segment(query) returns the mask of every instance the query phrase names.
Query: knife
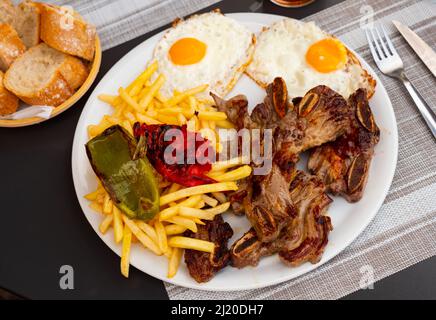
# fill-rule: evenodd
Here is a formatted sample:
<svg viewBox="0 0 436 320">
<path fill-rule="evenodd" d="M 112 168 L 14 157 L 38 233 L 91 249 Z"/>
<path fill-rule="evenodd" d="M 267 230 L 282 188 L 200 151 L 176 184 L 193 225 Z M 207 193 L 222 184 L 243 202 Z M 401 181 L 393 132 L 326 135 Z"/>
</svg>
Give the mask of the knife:
<svg viewBox="0 0 436 320">
<path fill-rule="evenodd" d="M 397 21 L 392 21 L 398 30 L 406 40 L 418 56 L 424 63 L 433 74 L 436 78 L 436 54 L 431 47 L 424 42 L 417 34 L 401 23 Z"/>
</svg>

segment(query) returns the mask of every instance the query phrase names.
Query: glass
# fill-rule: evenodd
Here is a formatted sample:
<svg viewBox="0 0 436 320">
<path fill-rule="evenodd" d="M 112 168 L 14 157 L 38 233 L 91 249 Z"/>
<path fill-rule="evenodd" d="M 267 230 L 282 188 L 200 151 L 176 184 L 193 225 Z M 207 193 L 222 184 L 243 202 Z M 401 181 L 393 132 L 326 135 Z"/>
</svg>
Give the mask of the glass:
<svg viewBox="0 0 436 320">
<path fill-rule="evenodd" d="M 270 1 L 280 6 L 285 7 L 293 8 L 305 6 L 315 1 L 316 0 L 272 0 Z"/>
</svg>

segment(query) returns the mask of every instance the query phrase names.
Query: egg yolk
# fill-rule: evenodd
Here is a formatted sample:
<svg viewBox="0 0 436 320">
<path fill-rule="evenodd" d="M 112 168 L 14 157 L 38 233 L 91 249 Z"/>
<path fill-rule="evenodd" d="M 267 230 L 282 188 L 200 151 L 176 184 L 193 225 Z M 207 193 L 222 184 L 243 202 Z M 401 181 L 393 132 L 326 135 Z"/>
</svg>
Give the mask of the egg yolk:
<svg viewBox="0 0 436 320">
<path fill-rule="evenodd" d="M 190 65 L 195 64 L 201 61 L 205 57 L 207 48 L 206 44 L 194 38 L 182 38 L 173 44 L 169 51 L 169 55 L 172 62 L 177 65 Z"/>
<path fill-rule="evenodd" d="M 343 68 L 347 62 L 347 51 L 344 45 L 340 41 L 336 39 L 328 38 L 315 43 L 309 48 L 306 54 L 306 59 L 307 63 L 320 73 L 327 73 Z"/>
</svg>

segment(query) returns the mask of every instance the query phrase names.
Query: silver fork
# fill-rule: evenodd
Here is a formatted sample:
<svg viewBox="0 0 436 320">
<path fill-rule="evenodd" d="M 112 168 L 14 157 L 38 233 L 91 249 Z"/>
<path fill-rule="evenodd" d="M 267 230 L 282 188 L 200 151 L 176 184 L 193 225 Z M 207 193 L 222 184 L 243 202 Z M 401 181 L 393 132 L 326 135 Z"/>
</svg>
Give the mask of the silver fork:
<svg viewBox="0 0 436 320">
<path fill-rule="evenodd" d="M 408 91 L 425 121 L 430 129 L 434 137 L 436 138 L 436 116 L 435 114 L 409 80 L 405 74 L 403 62 L 393 45 L 384 27 L 381 25 L 381 31 L 377 28 L 367 28 L 365 31 L 371 52 L 376 64 L 382 73 L 393 78 L 400 79 Z"/>
</svg>

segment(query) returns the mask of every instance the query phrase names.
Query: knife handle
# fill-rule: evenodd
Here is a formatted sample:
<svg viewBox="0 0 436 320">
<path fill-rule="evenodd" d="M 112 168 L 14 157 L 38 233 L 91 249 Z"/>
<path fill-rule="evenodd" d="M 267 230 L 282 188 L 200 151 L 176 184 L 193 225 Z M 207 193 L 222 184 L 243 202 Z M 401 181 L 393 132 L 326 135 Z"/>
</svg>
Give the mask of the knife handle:
<svg viewBox="0 0 436 320">
<path fill-rule="evenodd" d="M 415 103 L 422 116 L 430 129 L 435 139 L 436 139 L 436 115 L 420 94 L 406 76 L 404 73 L 401 77 L 402 81 Z"/>
</svg>

